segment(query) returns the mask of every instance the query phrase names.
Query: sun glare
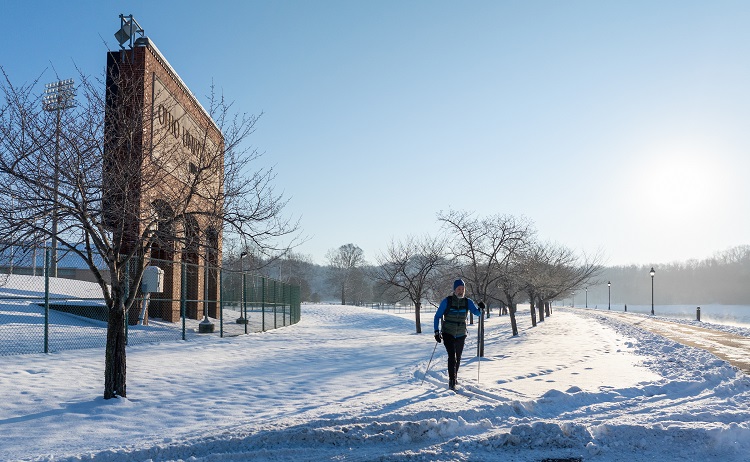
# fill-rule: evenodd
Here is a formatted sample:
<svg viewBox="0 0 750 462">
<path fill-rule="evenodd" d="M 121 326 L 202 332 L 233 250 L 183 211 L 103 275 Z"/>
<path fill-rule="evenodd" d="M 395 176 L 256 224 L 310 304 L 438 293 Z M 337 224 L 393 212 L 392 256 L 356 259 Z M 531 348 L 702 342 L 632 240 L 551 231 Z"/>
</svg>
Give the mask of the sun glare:
<svg viewBox="0 0 750 462">
<path fill-rule="evenodd" d="M 719 156 L 712 153 L 710 149 L 697 145 L 689 145 L 682 143 L 647 150 L 637 163 L 636 180 L 639 206 L 649 208 L 652 213 L 664 218 L 683 218 L 693 214 L 700 213 L 709 208 L 719 206 L 717 196 L 721 183 L 721 169 Z"/>
</svg>

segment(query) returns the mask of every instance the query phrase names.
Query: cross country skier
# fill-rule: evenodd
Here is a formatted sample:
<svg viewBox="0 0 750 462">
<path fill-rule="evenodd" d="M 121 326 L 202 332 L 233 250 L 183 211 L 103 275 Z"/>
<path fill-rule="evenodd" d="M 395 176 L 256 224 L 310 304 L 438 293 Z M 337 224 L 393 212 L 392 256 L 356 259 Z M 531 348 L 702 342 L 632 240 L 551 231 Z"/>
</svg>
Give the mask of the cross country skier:
<svg viewBox="0 0 750 462">
<path fill-rule="evenodd" d="M 467 333 L 466 320 L 469 310 L 477 316 L 481 316 L 481 312 L 470 298 L 465 298 L 465 285 L 462 279 L 457 279 L 453 286 L 453 294 L 442 300 L 434 317 L 434 332 L 435 340 L 439 343 L 443 340 L 448 356 L 449 388 L 454 391 L 457 383 L 457 375 Z M 442 336 L 439 328 L 439 323 L 442 318 Z"/>
</svg>

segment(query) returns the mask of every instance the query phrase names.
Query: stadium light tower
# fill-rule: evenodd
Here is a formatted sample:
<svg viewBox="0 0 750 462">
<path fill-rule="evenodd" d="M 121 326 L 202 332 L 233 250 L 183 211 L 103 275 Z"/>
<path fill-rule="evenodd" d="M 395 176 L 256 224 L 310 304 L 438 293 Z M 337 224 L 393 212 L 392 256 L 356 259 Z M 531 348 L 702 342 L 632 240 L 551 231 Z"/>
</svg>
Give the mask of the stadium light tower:
<svg viewBox="0 0 750 462">
<path fill-rule="evenodd" d="M 59 165 L 61 112 L 75 106 L 75 88 L 73 79 L 68 79 L 46 84 L 42 104 L 44 111 L 56 113 L 55 136 L 53 195 L 52 230 L 52 240 L 50 276 L 57 277 L 57 267 L 58 259 L 57 255 L 58 227 L 58 212 L 59 176 L 60 172 Z"/>
</svg>

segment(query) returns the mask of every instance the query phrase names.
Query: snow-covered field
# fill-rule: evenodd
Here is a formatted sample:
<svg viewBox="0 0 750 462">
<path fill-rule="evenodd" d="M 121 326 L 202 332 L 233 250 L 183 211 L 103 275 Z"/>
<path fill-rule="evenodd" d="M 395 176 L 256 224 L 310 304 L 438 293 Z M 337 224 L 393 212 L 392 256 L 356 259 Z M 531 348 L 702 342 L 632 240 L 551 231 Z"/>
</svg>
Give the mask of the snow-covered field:
<svg viewBox="0 0 750 462">
<path fill-rule="evenodd" d="M 519 312 L 520 336 L 511 337 L 508 317 L 491 317 L 486 324 L 485 359 L 476 360 L 476 332 L 471 330 L 459 375 L 460 393 L 448 391 L 444 348 L 439 344 L 428 373 L 424 375 L 435 343 L 431 333 L 432 314 L 424 316 L 424 334 L 415 335 L 412 315 L 389 314 L 365 308 L 330 305 L 303 305 L 301 323 L 278 330 L 232 338 L 200 337 L 178 342 L 128 347 L 128 399 L 102 400 L 104 351 L 95 349 L 0 357 L 0 389 L 4 390 L 0 416 L 0 460 L 191 461 L 319 461 L 323 460 L 534 461 L 561 459 L 592 461 L 750 461 L 750 378 L 703 350 L 681 345 L 592 310 L 556 309 L 551 317 L 532 329 L 527 311 Z"/>
</svg>

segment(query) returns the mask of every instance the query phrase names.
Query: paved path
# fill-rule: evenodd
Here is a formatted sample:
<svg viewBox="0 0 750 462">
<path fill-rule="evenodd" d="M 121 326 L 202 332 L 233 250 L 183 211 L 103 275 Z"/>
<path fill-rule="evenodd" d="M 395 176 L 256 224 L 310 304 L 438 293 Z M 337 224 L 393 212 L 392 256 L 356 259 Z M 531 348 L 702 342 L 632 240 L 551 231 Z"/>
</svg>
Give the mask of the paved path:
<svg viewBox="0 0 750 462">
<path fill-rule="evenodd" d="M 685 345 L 704 349 L 735 366 L 746 374 L 750 375 L 750 338 L 710 329 L 654 318 L 628 315 L 624 313 L 604 312 L 604 314 L 616 317 L 621 320 L 648 330 Z"/>
</svg>

